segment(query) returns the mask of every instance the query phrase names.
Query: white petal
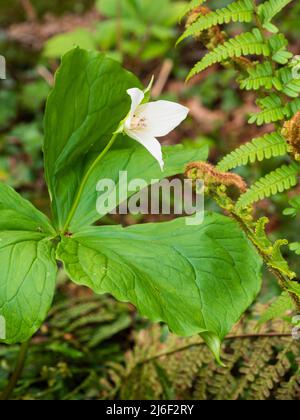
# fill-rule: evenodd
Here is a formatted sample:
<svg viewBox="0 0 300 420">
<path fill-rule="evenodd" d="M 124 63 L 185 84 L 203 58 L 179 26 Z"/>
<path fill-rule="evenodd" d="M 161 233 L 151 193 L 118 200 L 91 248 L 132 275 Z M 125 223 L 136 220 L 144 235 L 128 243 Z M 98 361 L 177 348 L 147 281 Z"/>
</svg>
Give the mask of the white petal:
<svg viewBox="0 0 300 420">
<path fill-rule="evenodd" d="M 139 131 L 127 130 L 125 129 L 126 134 L 130 137 L 137 141 L 147 149 L 150 153 L 158 162 L 161 168 L 162 171 L 164 167 L 164 164 L 162 152 L 162 147 L 158 140 L 154 137 L 143 131 Z"/>
<path fill-rule="evenodd" d="M 125 122 L 125 127 L 130 128 L 131 123 L 133 116 L 138 108 L 142 102 L 145 96 L 143 91 L 137 88 L 133 88 L 126 91 L 131 98 L 131 108 L 127 118 Z"/>
<path fill-rule="evenodd" d="M 130 96 L 132 101 L 131 108 L 131 112 L 135 112 L 135 111 L 142 102 L 145 96 L 143 91 L 137 88 L 133 88 L 128 90 L 127 91 L 128 95 Z"/>
<path fill-rule="evenodd" d="M 138 111 L 139 115 L 143 115 L 146 119 L 148 124 L 147 131 L 150 134 L 155 137 L 161 137 L 166 135 L 176 128 L 181 122 L 185 120 L 189 112 L 188 108 L 176 103 L 167 101 L 158 101 L 145 104 L 138 107 Z"/>
</svg>

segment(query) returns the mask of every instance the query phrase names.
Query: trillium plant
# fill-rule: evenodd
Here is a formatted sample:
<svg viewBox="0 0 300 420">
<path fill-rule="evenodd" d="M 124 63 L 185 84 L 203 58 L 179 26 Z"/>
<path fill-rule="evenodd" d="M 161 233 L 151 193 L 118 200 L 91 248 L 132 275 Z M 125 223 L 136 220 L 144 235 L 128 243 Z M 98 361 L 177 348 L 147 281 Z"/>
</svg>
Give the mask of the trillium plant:
<svg viewBox="0 0 300 420">
<path fill-rule="evenodd" d="M 49 218 L 7 185 L 0 183 L 0 316 L 5 322 L 5 336 L 1 337 L 3 344 L 26 343 L 37 331 L 47 316 L 54 297 L 58 268 L 64 269 L 72 282 L 90 288 L 97 294 L 110 294 L 120 301 L 133 303 L 142 316 L 156 322 L 165 322 L 171 331 L 182 336 L 201 335 L 219 359 L 221 342 L 256 297 L 261 285 L 261 261 L 254 248 L 234 221 L 220 214 L 206 213 L 203 223 L 198 226 L 190 225 L 184 216 L 166 223 L 136 225 L 126 228 L 119 226 L 103 226 L 96 209 L 98 194 L 96 186 L 100 179 L 111 179 L 118 185 L 119 170 L 126 171 L 129 182 L 137 177 L 142 178 L 146 183 L 184 173 L 187 163 L 206 161 L 208 154 L 207 146 L 191 149 L 180 145 L 162 147 L 157 139 L 169 133 L 188 116 L 188 108 L 166 101 L 150 102 L 150 87 L 144 91 L 139 80 L 118 63 L 101 54 L 76 48 L 64 56 L 56 77 L 55 85 L 48 99 L 45 116 L 45 136 L 43 148 L 45 161 L 45 176 L 51 201 L 51 214 Z"/>
</svg>

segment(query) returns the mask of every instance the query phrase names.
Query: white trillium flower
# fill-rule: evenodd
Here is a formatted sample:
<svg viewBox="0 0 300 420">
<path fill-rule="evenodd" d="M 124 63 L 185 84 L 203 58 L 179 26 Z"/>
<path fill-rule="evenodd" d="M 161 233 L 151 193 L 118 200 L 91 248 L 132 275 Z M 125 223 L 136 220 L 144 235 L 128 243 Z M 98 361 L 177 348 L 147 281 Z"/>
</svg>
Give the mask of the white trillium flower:
<svg viewBox="0 0 300 420">
<path fill-rule="evenodd" d="M 132 100 L 131 109 L 125 121 L 123 129 L 125 133 L 145 147 L 159 163 L 162 171 L 164 167 L 164 164 L 161 145 L 157 139 L 157 137 L 162 137 L 167 135 L 173 130 L 184 120 L 185 120 L 189 112 L 189 109 L 179 104 L 163 100 L 155 102 L 142 103 L 146 94 L 141 90 L 137 88 L 132 88 L 127 91 Z"/>
</svg>

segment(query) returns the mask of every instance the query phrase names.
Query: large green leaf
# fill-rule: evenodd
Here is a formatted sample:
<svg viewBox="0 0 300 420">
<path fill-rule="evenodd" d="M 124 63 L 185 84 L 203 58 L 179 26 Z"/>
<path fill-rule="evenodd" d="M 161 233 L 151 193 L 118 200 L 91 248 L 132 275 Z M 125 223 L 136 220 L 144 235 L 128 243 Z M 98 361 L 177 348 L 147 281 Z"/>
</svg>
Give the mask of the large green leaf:
<svg viewBox="0 0 300 420">
<path fill-rule="evenodd" d="M 44 238 L 44 235 L 32 232 L 3 232 L 0 232 L 0 308 L 1 336 L 6 326 L 5 340 L 1 337 L 2 341 L 9 344 L 26 341 L 36 332 L 45 318 L 52 302 L 54 293 L 57 270 L 57 265 L 55 259 L 55 251 L 51 241 Z"/>
<path fill-rule="evenodd" d="M 37 210 L 30 202 L 24 199 L 15 191 L 10 187 L 0 182 L 0 231 L 7 231 L 11 230 L 16 231 L 20 230 L 40 232 L 49 235 L 55 235 L 55 232 L 49 221 L 45 215 Z"/>
<path fill-rule="evenodd" d="M 205 146 L 198 149 L 186 149 L 180 145 L 176 146 L 167 146 L 163 148 L 165 163 L 165 170 L 162 172 L 157 162 L 148 151 L 136 143 L 136 146 L 126 149 L 120 149 L 111 151 L 95 168 L 89 179 L 76 212 L 70 225 L 69 230 L 75 232 L 87 225 L 92 224 L 102 216 L 97 213 L 96 206 L 98 195 L 96 188 L 98 181 L 102 179 L 109 179 L 115 182 L 117 189 L 111 192 L 119 199 L 119 171 L 126 171 L 128 182 L 139 177 L 149 185 L 153 179 L 161 180 L 161 179 L 178 174 L 183 173 L 185 165 L 189 162 L 194 161 L 206 160 L 208 156 L 208 148 Z M 132 193 L 123 198 L 129 198 Z M 114 210 L 114 206 L 108 210 Z M 116 205 L 120 204 L 118 200 Z"/>
<path fill-rule="evenodd" d="M 126 91 L 133 87 L 141 87 L 140 83 L 134 75 L 122 68 L 120 64 L 96 52 L 90 52 L 76 48 L 64 56 L 62 63 L 57 73 L 55 86 L 48 100 L 45 118 L 45 139 L 44 148 L 46 177 L 53 203 L 53 210 L 56 224 L 62 229 L 72 204 L 79 185 L 90 163 L 89 153 L 95 152 L 99 153 L 108 142 L 121 121 L 125 118 L 130 108 L 130 99 Z"/>
<path fill-rule="evenodd" d="M 204 223 L 199 226 L 188 226 L 184 217 L 168 223 L 139 225 L 128 228 L 116 227 L 91 227 L 63 240 L 59 246 L 57 256 L 64 264 L 66 270 L 72 280 L 78 284 L 90 287 L 97 293 L 110 293 L 119 300 L 134 303 L 142 315 L 154 321 L 165 321 L 173 332 L 185 336 L 203 333 L 206 340 L 217 354 L 216 347 L 256 297 L 261 285 L 261 262 L 254 249 L 235 222 L 223 216 L 211 213 L 206 215 Z"/>
</svg>

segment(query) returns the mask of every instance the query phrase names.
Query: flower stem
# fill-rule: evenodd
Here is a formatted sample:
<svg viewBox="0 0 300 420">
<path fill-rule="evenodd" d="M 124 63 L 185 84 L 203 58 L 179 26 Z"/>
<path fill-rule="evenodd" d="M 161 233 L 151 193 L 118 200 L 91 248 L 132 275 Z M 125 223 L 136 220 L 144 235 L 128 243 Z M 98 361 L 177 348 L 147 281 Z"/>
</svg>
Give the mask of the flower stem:
<svg viewBox="0 0 300 420">
<path fill-rule="evenodd" d="M 64 227 L 63 228 L 63 233 L 67 233 L 70 224 L 78 207 L 81 198 L 85 187 L 91 174 L 95 168 L 98 164 L 111 148 L 115 141 L 117 137 L 120 133 L 116 131 L 104 149 L 95 160 L 90 167 L 86 173 L 81 183 L 71 209 Z"/>
<path fill-rule="evenodd" d="M 9 400 L 14 390 L 23 371 L 25 364 L 28 350 L 30 342 L 30 340 L 21 345 L 17 360 L 16 366 L 7 386 L 4 390 L 0 397 L 0 401 Z"/>
</svg>

